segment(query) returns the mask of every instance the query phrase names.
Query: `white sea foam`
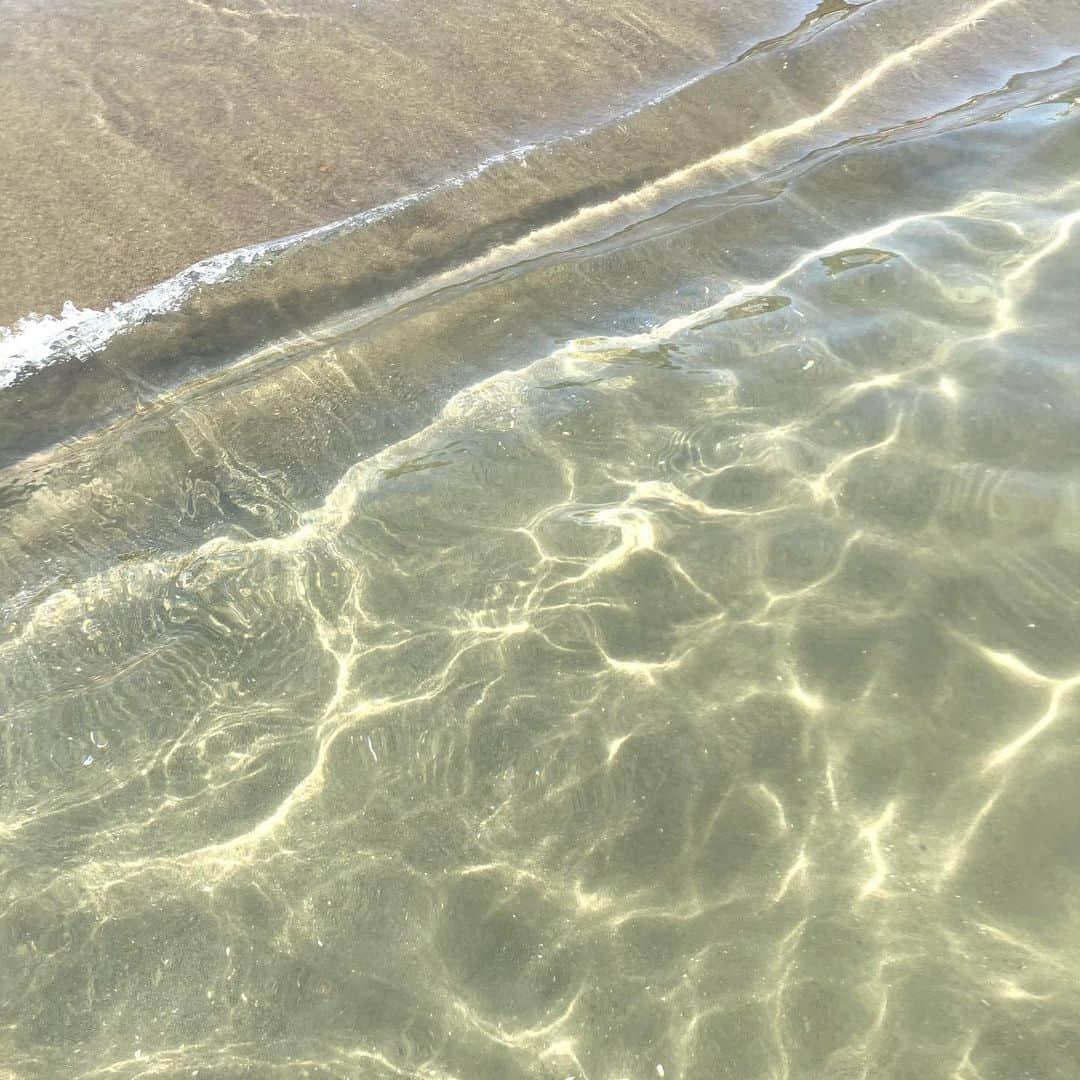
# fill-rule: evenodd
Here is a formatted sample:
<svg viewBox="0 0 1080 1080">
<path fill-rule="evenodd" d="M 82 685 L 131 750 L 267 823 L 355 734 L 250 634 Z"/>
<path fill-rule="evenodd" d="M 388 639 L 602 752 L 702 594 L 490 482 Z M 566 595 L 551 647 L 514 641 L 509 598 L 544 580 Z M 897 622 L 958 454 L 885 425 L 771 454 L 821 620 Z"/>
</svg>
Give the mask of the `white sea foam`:
<svg viewBox="0 0 1080 1080">
<path fill-rule="evenodd" d="M 199 289 L 227 280 L 246 268 L 301 242 L 332 233 L 339 234 L 381 219 L 430 194 L 433 188 L 340 220 L 270 241 L 244 247 L 204 259 L 128 301 L 114 303 L 103 310 L 79 307 L 70 301 L 65 302 L 59 316 L 31 314 L 21 319 L 10 329 L 0 327 L 0 388 L 10 386 L 21 374 L 42 368 L 59 359 L 85 359 L 106 345 L 114 336 L 139 324 L 153 316 L 176 310 Z"/>
</svg>

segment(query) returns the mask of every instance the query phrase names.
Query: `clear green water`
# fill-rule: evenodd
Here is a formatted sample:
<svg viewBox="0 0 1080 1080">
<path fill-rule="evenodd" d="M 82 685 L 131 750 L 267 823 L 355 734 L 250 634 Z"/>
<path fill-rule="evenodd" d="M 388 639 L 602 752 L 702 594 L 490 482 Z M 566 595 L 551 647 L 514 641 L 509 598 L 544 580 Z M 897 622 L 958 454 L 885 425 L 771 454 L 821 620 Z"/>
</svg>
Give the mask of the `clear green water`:
<svg viewBox="0 0 1080 1080">
<path fill-rule="evenodd" d="M 879 24 L 832 28 L 761 53 L 777 73 L 799 64 L 805 102 L 759 80 L 777 119 L 716 144 L 706 116 L 739 112 L 720 75 L 674 109 L 702 144 L 671 149 L 689 161 L 495 243 L 386 298 L 346 307 L 247 351 L 199 353 L 155 381 L 135 354 L 53 368 L 68 401 L 63 440 L 14 452 L 0 479 L 0 727 L 3 771 L 0 810 L 0 1075 L 108 1077 L 636 1078 L 1045 1080 L 1080 1076 L 1080 322 L 1080 117 L 1070 4 L 955 6 L 881 3 Z M 6 421 L 14 448 L 42 432 L 31 376 Z M 103 420 L 86 387 L 120 385 L 140 407 Z"/>
</svg>

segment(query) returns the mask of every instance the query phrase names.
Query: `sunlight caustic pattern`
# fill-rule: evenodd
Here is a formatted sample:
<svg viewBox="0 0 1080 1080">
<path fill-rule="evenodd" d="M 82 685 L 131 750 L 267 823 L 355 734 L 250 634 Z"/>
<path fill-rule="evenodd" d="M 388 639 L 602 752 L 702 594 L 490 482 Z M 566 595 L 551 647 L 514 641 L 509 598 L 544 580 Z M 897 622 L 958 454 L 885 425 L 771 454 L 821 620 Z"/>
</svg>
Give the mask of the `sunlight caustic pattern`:
<svg viewBox="0 0 1080 1080">
<path fill-rule="evenodd" d="M 1024 4 L 947 5 L 938 28 L 915 30 L 883 0 L 844 21 L 892 26 L 854 69 L 827 73 L 816 106 L 603 205 L 586 208 L 391 299 L 377 300 L 154 396 L 141 411 L 27 458 L 0 474 L 7 528 L 0 540 L 0 698 L 5 786 L 0 795 L 3 1057 L 16 1076 L 274 1076 L 558 1080 L 1069 1077 L 1080 1055 L 1073 784 L 1080 678 L 1076 657 L 1080 515 L 1075 304 L 1079 117 L 1039 82 L 998 82 L 962 103 L 943 93 L 932 133 L 849 111 L 947 45 L 992 54 Z M 761 186 L 722 173 L 735 160 L 769 172 Z M 826 50 L 844 24 L 792 49 Z"/>
</svg>

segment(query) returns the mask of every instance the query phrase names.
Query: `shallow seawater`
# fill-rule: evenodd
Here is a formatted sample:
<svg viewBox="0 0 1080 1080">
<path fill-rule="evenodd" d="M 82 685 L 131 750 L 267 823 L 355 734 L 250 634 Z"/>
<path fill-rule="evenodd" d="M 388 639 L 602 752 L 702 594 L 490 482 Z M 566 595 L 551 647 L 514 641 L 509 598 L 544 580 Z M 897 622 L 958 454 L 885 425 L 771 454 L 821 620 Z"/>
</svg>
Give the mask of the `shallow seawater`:
<svg viewBox="0 0 1080 1080">
<path fill-rule="evenodd" d="M 364 227 L 252 271 L 266 303 L 208 297 L 89 354 L 62 359 L 3 390 L 5 465 L 0 475 L 0 1075 L 16 1077 L 733 1078 L 740 1080 L 1047 1080 L 1080 1076 L 1080 493 L 1080 103 L 1079 18 L 1070 3 L 880 3 L 824 6 L 675 99 L 642 111 L 610 145 L 555 147 L 538 182 L 518 162 L 452 192 L 468 208 L 510 205 L 521 185 L 603 173 L 613 189 L 515 218 L 446 256 L 365 278 Z"/>
</svg>

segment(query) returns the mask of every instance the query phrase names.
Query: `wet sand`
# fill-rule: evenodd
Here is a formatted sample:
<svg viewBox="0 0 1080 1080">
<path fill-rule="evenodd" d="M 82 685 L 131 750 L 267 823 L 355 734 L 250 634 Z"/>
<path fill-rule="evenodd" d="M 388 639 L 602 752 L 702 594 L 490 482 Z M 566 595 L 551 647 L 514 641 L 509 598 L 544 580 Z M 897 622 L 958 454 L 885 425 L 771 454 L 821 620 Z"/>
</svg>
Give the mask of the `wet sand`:
<svg viewBox="0 0 1080 1080">
<path fill-rule="evenodd" d="M 124 299 L 214 253 L 309 228 L 395 198 L 540 136 L 597 122 L 722 60 L 749 36 L 761 38 L 791 19 L 786 4 L 760 16 L 700 0 L 622 0 L 601 6 L 577 0 L 420 3 L 283 2 L 189 3 L 5 0 L 0 28 L 0 94 L 6 106 L 0 141 L 0 327 L 32 312 L 55 314 L 66 300 L 93 307 Z"/>
</svg>

